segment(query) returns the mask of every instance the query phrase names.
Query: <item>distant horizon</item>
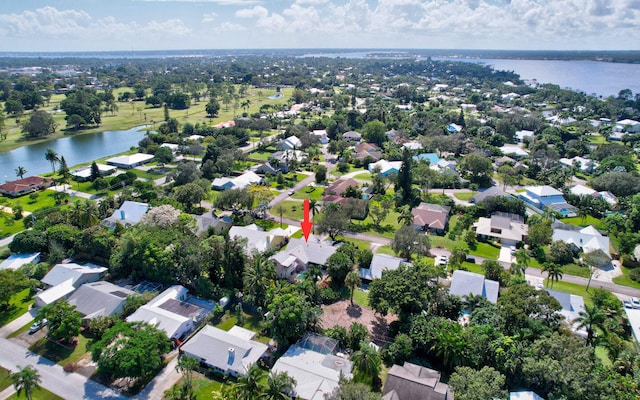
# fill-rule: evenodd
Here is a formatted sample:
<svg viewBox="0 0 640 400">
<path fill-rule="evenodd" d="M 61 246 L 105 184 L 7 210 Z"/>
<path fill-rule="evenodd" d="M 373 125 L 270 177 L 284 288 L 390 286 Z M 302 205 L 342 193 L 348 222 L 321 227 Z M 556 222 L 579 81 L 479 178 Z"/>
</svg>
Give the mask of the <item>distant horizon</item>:
<svg viewBox="0 0 640 400">
<path fill-rule="evenodd" d="M 64 0 L 22 0 L 0 2 L 0 50 L 8 52 L 167 51 L 161 49 L 371 49 L 427 48 L 432 49 L 470 49 L 576 51 L 617 51 L 640 50 L 640 1 L 537 0 L 533 1 L 491 0 L 162 0 L 112 0 L 108 1 Z"/>
</svg>

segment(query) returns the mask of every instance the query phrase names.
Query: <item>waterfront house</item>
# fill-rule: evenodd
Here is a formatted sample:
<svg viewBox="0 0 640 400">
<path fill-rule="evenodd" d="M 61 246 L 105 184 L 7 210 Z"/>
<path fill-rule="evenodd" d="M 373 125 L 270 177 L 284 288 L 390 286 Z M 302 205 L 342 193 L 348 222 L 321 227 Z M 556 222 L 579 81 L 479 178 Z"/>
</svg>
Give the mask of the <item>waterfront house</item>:
<svg viewBox="0 0 640 400">
<path fill-rule="evenodd" d="M 0 185 L 0 194 L 10 197 L 19 197 L 30 193 L 36 191 L 42 190 L 53 185 L 53 180 L 37 176 L 31 176 L 29 177 L 4 183 L 5 184 Z"/>
<path fill-rule="evenodd" d="M 154 157 L 153 155 L 141 153 L 136 153 L 136 154 L 120 156 L 110 158 L 104 161 L 108 164 L 114 166 L 118 168 L 127 169 L 131 169 L 145 164 L 151 161 Z"/>
</svg>

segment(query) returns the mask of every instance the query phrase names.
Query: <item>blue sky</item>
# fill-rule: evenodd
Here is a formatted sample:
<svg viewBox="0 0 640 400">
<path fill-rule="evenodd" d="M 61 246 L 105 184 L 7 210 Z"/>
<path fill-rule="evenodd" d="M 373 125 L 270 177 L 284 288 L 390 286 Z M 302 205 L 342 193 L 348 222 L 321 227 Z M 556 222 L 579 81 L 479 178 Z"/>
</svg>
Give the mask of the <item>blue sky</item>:
<svg viewBox="0 0 640 400">
<path fill-rule="evenodd" d="M 422 48 L 501 49 L 640 50 L 640 0 L 48 0 L 1 0 L 0 5 L 0 51 L 88 51 L 123 50 L 271 48 Z"/>
</svg>

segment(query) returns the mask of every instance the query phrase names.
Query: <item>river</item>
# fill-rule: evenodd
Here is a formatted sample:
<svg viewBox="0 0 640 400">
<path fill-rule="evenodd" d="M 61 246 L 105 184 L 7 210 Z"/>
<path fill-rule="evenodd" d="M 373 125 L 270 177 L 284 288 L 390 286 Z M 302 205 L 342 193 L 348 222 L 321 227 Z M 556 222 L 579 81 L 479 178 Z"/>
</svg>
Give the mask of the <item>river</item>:
<svg viewBox="0 0 640 400">
<path fill-rule="evenodd" d="M 612 96 L 617 96 L 622 89 L 631 89 L 634 94 L 640 93 L 640 64 L 613 63 L 609 62 L 589 61 L 532 60 L 508 59 L 488 59 L 438 58 L 433 57 L 434 60 L 445 60 L 471 62 L 479 63 L 492 66 L 496 70 L 514 71 L 524 80 L 535 80 L 539 83 L 549 83 L 556 84 L 563 88 L 568 88 L 588 94 L 605 97 Z"/>
<path fill-rule="evenodd" d="M 79 164 L 88 162 L 111 155 L 127 151 L 133 146 L 137 146 L 138 142 L 146 135 L 143 125 L 128 130 L 120 131 L 107 131 L 61 138 L 40 143 L 29 144 L 5 153 L 0 153 L 0 181 L 3 182 L 17 179 L 15 169 L 19 166 L 25 167 L 27 171 L 27 176 L 46 173 L 51 171 L 51 165 L 45 158 L 45 153 L 48 148 L 53 149 L 58 155 L 64 157 L 69 167 Z"/>
</svg>

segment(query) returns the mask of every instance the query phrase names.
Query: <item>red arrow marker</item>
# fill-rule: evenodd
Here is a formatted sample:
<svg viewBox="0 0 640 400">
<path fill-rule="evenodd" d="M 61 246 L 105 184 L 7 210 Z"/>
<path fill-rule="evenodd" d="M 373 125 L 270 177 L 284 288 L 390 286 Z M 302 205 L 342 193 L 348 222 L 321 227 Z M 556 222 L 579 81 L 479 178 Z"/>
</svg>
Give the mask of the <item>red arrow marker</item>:
<svg viewBox="0 0 640 400">
<path fill-rule="evenodd" d="M 308 242 L 308 239 L 313 223 L 309 221 L 309 211 L 310 204 L 308 199 L 304 200 L 304 219 L 301 223 L 301 226 L 305 240 L 306 241 Z"/>
</svg>

